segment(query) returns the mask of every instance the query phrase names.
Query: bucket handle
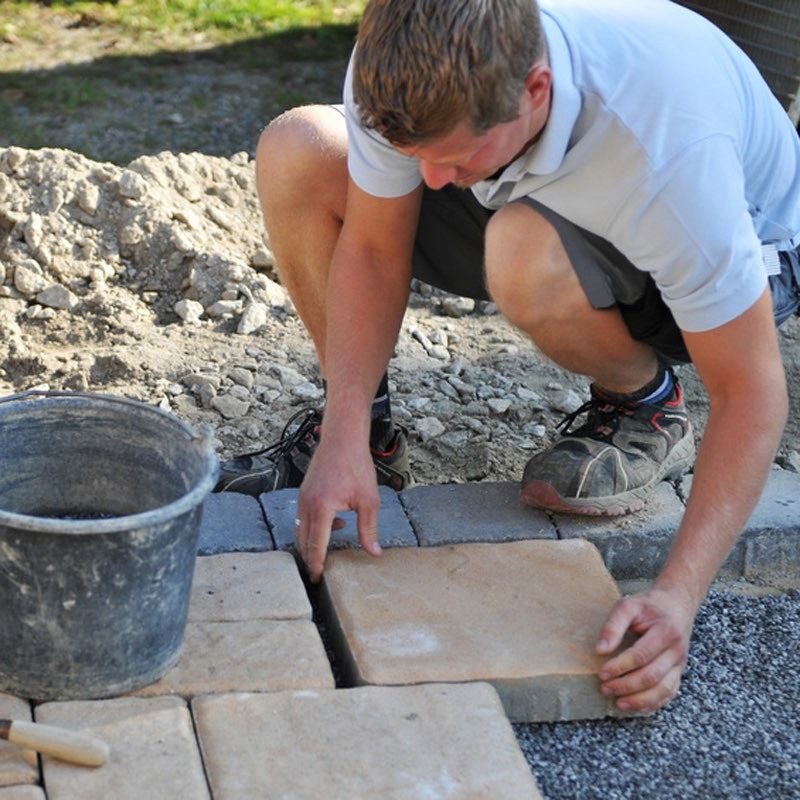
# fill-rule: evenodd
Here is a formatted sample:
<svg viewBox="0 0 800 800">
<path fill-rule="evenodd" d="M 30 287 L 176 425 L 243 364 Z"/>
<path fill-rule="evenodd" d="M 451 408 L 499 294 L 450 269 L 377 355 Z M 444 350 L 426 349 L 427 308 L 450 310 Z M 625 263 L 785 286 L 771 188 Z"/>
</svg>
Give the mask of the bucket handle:
<svg viewBox="0 0 800 800">
<path fill-rule="evenodd" d="M 101 398 L 138 408 L 143 404 L 128 398 L 98 393 L 90 393 L 78 391 L 48 390 L 32 389 L 11 395 L 0 397 L 0 404 L 15 401 L 22 401 L 42 397 L 54 397 L 75 398 L 96 399 Z M 200 427 L 199 434 L 192 425 L 189 429 L 192 433 L 191 440 L 205 444 L 210 444 L 213 440 L 213 433 L 211 427 L 205 424 Z"/>
</svg>

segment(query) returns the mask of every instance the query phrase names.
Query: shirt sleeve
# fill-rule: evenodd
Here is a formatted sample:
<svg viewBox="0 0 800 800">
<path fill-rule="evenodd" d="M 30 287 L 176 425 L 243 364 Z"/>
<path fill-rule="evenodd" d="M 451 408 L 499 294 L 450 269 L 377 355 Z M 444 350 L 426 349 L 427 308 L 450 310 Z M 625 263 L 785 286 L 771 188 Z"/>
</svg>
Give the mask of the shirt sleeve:
<svg viewBox="0 0 800 800">
<path fill-rule="evenodd" d="M 709 330 L 733 320 L 755 303 L 767 285 L 767 275 L 747 199 L 744 174 L 733 142 L 726 136 L 715 136 L 696 143 L 634 190 L 626 200 L 611 226 L 611 239 L 634 264 L 650 273 L 681 329 L 691 333 Z"/>
<path fill-rule="evenodd" d="M 349 63 L 344 85 L 344 108 L 348 137 L 348 170 L 353 181 L 364 191 L 377 197 L 398 197 L 408 194 L 422 182 L 417 160 L 399 153 L 387 141 L 375 131 L 366 129 L 362 124 L 360 111 L 353 96 L 352 79 L 354 50 Z"/>
</svg>

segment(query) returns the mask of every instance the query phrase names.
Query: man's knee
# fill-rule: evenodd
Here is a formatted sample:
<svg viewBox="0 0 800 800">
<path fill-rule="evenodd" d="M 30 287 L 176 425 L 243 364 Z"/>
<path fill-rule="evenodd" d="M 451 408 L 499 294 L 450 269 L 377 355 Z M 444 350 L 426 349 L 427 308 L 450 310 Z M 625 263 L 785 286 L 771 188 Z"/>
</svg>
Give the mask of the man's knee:
<svg viewBox="0 0 800 800">
<path fill-rule="evenodd" d="M 277 196 L 284 202 L 288 192 L 297 192 L 308 197 L 339 193 L 346 190 L 347 174 L 346 158 L 347 140 L 344 118 L 336 109 L 326 106 L 306 106 L 286 111 L 270 123 L 260 136 L 256 153 L 256 175 L 258 191 L 263 203 Z"/>
<path fill-rule="evenodd" d="M 497 212 L 487 225 L 485 263 L 487 288 L 502 312 L 517 324 L 529 325 L 560 313 L 568 306 L 575 291 L 579 291 L 578 301 L 586 302 L 558 233 L 549 221 L 534 209 L 522 203 L 512 203 Z"/>
</svg>

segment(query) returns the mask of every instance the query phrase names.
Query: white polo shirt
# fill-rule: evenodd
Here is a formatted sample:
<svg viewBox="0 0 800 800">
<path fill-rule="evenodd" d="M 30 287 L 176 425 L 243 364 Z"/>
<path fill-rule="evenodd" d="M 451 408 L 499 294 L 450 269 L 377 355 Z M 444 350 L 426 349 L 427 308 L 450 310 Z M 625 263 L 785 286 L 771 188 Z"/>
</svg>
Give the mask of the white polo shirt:
<svg viewBox="0 0 800 800">
<path fill-rule="evenodd" d="M 554 81 L 551 113 L 541 139 L 493 180 L 478 183 L 471 189 L 480 203 L 493 210 L 527 195 L 578 225 L 608 240 L 635 265 L 651 274 L 680 327 L 687 331 L 709 330 L 735 318 L 757 301 L 767 282 L 760 244 L 773 242 L 780 250 L 800 246 L 800 141 L 786 114 L 748 58 L 727 37 L 700 16 L 666 0 L 541 0 L 542 19 Z M 362 128 L 348 69 L 344 93 L 349 139 L 349 171 L 354 181 L 366 192 L 381 197 L 403 196 L 422 183 L 416 159 L 399 154 L 375 132 Z"/>
</svg>

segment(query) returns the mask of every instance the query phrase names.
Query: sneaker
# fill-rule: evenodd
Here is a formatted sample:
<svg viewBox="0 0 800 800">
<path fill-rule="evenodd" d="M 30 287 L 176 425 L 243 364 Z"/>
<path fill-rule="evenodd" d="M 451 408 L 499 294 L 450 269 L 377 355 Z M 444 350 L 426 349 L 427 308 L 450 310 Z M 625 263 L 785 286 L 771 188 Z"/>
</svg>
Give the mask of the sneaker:
<svg viewBox="0 0 800 800">
<path fill-rule="evenodd" d="M 653 404 L 611 401 L 592 385 L 591 399 L 561 422 L 563 437 L 548 450 L 533 457 L 525 467 L 521 489 L 522 499 L 531 506 L 555 511 L 591 515 L 619 515 L 640 510 L 650 489 L 661 480 L 680 477 L 694 462 L 695 448 L 691 425 L 685 410 L 681 389 L 676 380 L 670 399 Z M 568 429 L 583 412 L 588 415 L 585 423 L 574 431 Z"/>
<path fill-rule="evenodd" d="M 285 488 L 295 488 L 301 485 L 319 440 L 321 413 L 315 409 L 303 409 L 289 419 L 278 441 L 265 448 L 238 456 L 222 464 L 220 470 L 220 477 L 213 492 L 229 491 L 247 494 L 256 497 L 263 493 Z M 397 492 L 414 484 L 410 470 L 406 432 L 398 426 L 386 452 L 372 450 L 378 483 L 389 486 Z"/>
</svg>

